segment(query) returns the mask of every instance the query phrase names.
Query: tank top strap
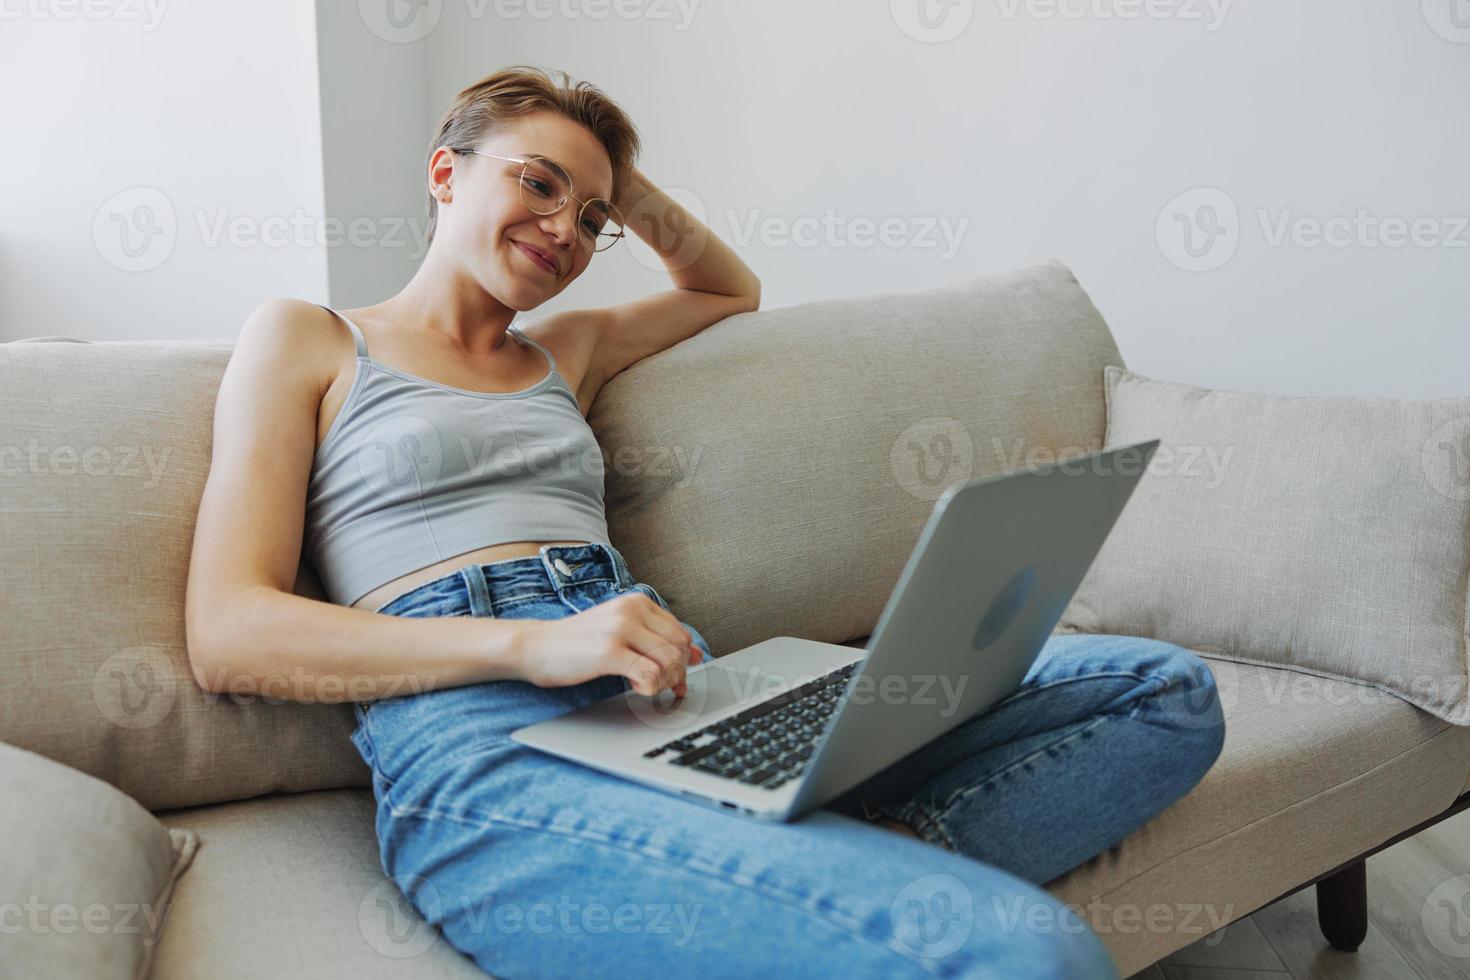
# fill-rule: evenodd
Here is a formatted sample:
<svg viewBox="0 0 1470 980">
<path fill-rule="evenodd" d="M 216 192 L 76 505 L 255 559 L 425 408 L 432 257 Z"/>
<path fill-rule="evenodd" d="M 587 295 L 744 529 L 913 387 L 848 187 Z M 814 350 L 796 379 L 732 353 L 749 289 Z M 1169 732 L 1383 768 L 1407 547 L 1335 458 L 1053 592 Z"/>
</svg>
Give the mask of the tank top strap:
<svg viewBox="0 0 1470 980">
<path fill-rule="evenodd" d="M 522 329 L 513 323 L 507 328 L 511 331 L 524 342 L 541 351 L 547 358 L 550 364 L 551 372 L 557 373 L 557 364 L 555 358 L 547 348 L 530 337 L 526 335 Z"/>
<path fill-rule="evenodd" d="M 359 327 L 344 315 L 326 306 L 321 307 L 328 310 L 347 324 L 354 338 L 358 357 L 368 357 L 368 352 L 364 336 Z"/>
</svg>

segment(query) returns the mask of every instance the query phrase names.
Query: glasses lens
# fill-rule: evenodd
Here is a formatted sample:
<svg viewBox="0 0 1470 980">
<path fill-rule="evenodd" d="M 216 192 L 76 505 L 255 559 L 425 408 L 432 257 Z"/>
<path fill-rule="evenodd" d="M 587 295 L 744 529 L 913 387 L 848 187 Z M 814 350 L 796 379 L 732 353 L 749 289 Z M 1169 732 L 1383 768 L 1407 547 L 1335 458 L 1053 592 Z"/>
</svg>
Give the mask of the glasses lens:
<svg viewBox="0 0 1470 980">
<path fill-rule="evenodd" d="M 594 198 L 587 201 L 581 210 L 579 218 L 579 239 L 582 245 L 593 251 L 604 251 L 616 244 L 624 236 L 624 222 L 622 213 L 611 203 L 603 199 Z"/>
<path fill-rule="evenodd" d="M 559 165 L 540 157 L 531 157 L 525 165 L 520 176 L 520 186 L 523 202 L 528 209 L 539 214 L 548 214 L 557 211 L 569 198 L 571 187 L 570 178 Z"/>
</svg>

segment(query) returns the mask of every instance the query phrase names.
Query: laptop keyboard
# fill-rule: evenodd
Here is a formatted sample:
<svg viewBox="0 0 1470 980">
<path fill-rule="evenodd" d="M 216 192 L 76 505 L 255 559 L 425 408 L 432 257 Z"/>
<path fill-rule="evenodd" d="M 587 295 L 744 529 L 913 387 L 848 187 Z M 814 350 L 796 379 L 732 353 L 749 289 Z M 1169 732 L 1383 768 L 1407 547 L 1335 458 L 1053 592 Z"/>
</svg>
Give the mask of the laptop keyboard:
<svg viewBox="0 0 1470 980">
<path fill-rule="evenodd" d="M 691 767 L 711 774 L 773 790 L 800 775 L 858 663 L 852 663 L 724 719 L 643 753 L 645 758 L 667 757 L 668 764 Z"/>
</svg>

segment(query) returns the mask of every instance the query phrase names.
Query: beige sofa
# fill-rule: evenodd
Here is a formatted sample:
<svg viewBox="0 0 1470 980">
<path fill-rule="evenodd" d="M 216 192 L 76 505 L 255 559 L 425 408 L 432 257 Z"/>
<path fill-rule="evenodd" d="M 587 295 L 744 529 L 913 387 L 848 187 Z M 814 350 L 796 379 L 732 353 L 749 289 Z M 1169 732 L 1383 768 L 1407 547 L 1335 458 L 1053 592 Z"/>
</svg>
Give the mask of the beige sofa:
<svg viewBox="0 0 1470 980">
<path fill-rule="evenodd" d="M 151 865 L 160 901 L 171 894 L 165 926 L 138 965 L 156 977 L 480 977 L 481 973 L 402 903 L 379 867 L 369 773 L 348 739 L 355 717 L 349 704 L 306 705 L 274 697 L 290 687 L 215 697 L 200 692 L 187 667 L 182 610 L 193 521 L 210 460 L 212 401 L 230 353 L 229 343 L 89 342 L 46 336 L 0 345 L 0 670 L 0 740 L 62 764 L 27 787 L 86 772 L 128 795 L 172 832 L 148 839 L 183 856 Z M 827 301 L 735 316 L 614 378 L 590 415 L 606 454 L 609 527 L 637 577 L 657 585 L 681 619 L 697 625 L 719 655 L 775 634 L 860 644 L 871 629 L 943 484 L 1001 472 L 1015 447 L 1063 452 L 1100 447 L 1104 432 L 1103 367 L 1123 363 L 1108 327 L 1067 268 L 1054 263 L 920 293 Z M 1470 729 L 1450 726 L 1386 692 L 1341 681 L 1322 682 L 1311 696 L 1282 697 L 1287 670 L 1211 660 L 1228 722 L 1222 757 L 1195 790 L 1121 843 L 1047 886 L 1099 932 L 1124 977 L 1293 890 L 1317 880 L 1325 933 L 1349 949 L 1364 935 L 1363 856 L 1465 804 L 1470 765 Z M 66 852 L 69 824 L 46 813 L 25 830 L 28 850 Z M 0 886 L 21 895 L 24 883 L 13 851 L 0 859 Z M 97 876 L 68 887 L 101 895 L 101 876 L 118 870 L 93 854 Z M 296 591 L 320 599 L 320 584 L 304 562 Z M 942 453 L 936 469 L 911 461 L 926 445 Z"/>
</svg>

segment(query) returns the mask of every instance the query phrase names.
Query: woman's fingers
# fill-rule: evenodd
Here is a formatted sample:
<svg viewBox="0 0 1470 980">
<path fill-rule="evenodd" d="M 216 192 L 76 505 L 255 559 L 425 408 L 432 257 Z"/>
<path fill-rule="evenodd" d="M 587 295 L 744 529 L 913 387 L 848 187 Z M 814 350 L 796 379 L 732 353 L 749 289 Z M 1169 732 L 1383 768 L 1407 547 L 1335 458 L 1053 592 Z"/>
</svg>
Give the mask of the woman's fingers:
<svg viewBox="0 0 1470 980">
<path fill-rule="evenodd" d="M 643 627 L 633 626 L 625 640 L 635 652 L 655 665 L 661 681 L 661 687 L 670 687 L 679 693 L 685 679 L 685 668 L 688 661 L 688 650 Z"/>
<path fill-rule="evenodd" d="M 636 596 L 641 597 L 641 601 L 635 601 L 635 605 L 646 614 L 643 621 L 646 626 L 675 645 L 686 648 L 693 648 L 693 637 L 674 615 L 645 594 L 640 592 Z"/>
<path fill-rule="evenodd" d="M 702 652 L 694 645 L 692 634 L 667 610 L 641 591 L 623 598 L 628 610 L 617 640 L 627 648 L 616 655 L 618 673 L 628 678 L 636 692 L 652 696 L 668 687 L 681 697 L 687 694 L 686 665 L 702 660 Z"/>
<path fill-rule="evenodd" d="M 645 596 L 642 601 L 634 604 L 638 612 L 633 619 L 653 636 L 643 637 L 637 648 L 646 655 L 663 648 L 665 644 L 673 646 L 673 652 L 665 652 L 666 656 L 675 658 L 680 665 L 696 663 L 702 658 L 702 653 L 694 643 L 693 635 L 673 614 Z M 660 656 L 660 660 L 666 662 L 665 656 Z"/>
<path fill-rule="evenodd" d="M 614 654 L 610 672 L 626 678 L 637 693 L 652 697 L 667 686 L 663 681 L 663 667 L 657 662 L 639 654 L 634 650 L 626 647 Z"/>
</svg>

